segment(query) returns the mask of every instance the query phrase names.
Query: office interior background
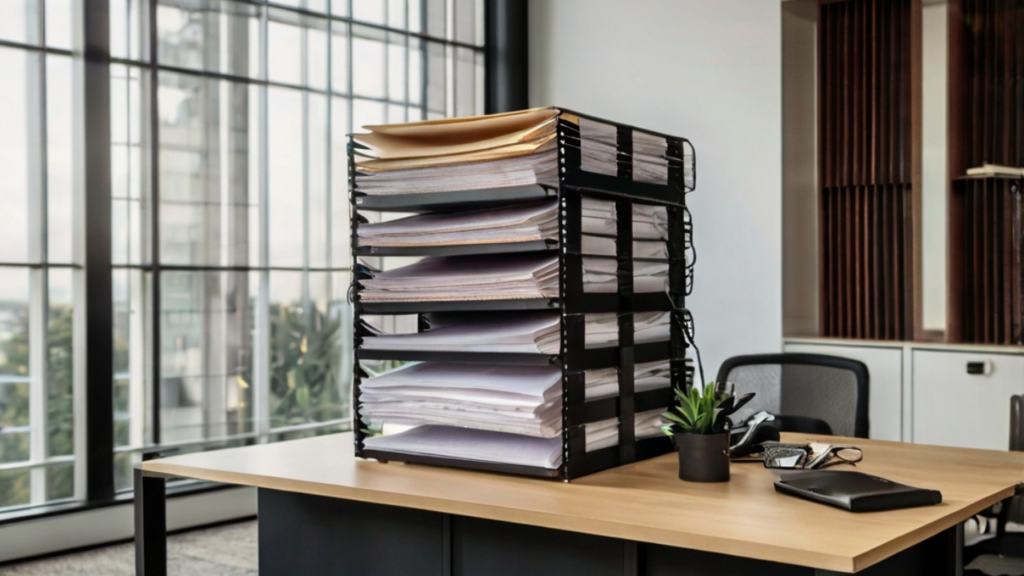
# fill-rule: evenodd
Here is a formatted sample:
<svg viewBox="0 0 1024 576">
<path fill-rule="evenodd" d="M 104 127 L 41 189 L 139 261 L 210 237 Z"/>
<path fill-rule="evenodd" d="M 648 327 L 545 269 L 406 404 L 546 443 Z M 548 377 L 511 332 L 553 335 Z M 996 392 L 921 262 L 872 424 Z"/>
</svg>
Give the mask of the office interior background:
<svg viewBox="0 0 1024 576">
<path fill-rule="evenodd" d="M 150 456 L 280 441 L 351 429 L 351 346 L 348 134 L 367 125 L 484 114 L 489 83 L 509 82 L 488 28 L 486 0 L 0 0 L 0 202 L 6 215 L 0 228 L 0 562 L 131 538 L 132 468 Z M 1024 388 L 1024 362 L 1014 342 L 971 341 L 950 327 L 949 256 L 947 241 L 947 2 L 923 1 L 921 121 L 920 203 L 914 206 L 917 267 L 906 280 L 915 308 L 897 336 L 828 332 L 819 280 L 819 186 L 817 0 L 529 0 L 526 86 L 529 106 L 557 105 L 685 136 L 697 144 L 699 193 L 690 196 L 701 271 L 687 305 L 699 320 L 697 338 L 709 377 L 732 355 L 771 352 L 821 352 L 863 360 L 872 371 L 872 438 L 1006 449 L 1005 425 L 1008 397 Z M 169 527 L 184 528 L 255 514 L 253 491 L 183 481 L 170 484 Z M 962 344 L 987 343 L 982 360 L 994 366 L 998 388 L 964 408 L 956 403 L 964 362 L 978 355 Z M 965 418 L 973 436 L 953 439 L 942 427 L 945 418 Z"/>
<path fill-rule="evenodd" d="M 3 110 L 0 196 L 11 220 L 0 233 L 0 515 L 30 520 L 131 498 L 132 468 L 148 453 L 173 453 L 287 439 L 347 429 L 350 421 L 349 257 L 347 151 L 350 127 L 483 113 L 483 2 L 476 0 L 409 2 L 404 0 L 259 2 L 224 0 L 149 1 L 5 0 L 0 3 L 0 68 L 6 80 L 0 101 Z M 109 58 L 109 65 L 85 65 L 80 54 L 85 41 Z M 86 388 L 104 387 L 97 398 L 86 398 Z M 5 522 L 2 531 L 18 530 L 17 522 Z M 3 547 L 4 560 L 19 551 Z M 90 295 L 107 292 L 109 302 Z"/>
</svg>

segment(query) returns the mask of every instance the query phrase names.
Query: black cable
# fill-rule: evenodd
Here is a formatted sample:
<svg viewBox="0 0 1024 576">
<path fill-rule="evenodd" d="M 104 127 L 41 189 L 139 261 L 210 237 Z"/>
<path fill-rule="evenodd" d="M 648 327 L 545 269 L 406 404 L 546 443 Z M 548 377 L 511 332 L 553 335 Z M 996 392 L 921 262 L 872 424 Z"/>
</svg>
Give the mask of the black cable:
<svg viewBox="0 0 1024 576">
<path fill-rule="evenodd" d="M 685 327 L 685 324 L 681 322 L 677 317 L 676 319 L 680 324 L 680 328 L 688 345 L 692 347 L 694 351 L 697 363 L 698 370 L 700 377 L 700 387 L 703 388 L 706 384 L 701 357 L 699 349 Z"/>
</svg>

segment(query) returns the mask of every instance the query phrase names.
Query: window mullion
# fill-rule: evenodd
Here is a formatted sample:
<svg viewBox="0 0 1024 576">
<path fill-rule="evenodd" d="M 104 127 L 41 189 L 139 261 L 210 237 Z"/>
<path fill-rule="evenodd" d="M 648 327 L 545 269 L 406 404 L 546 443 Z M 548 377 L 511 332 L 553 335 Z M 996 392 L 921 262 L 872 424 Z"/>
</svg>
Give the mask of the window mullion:
<svg viewBox="0 0 1024 576">
<path fill-rule="evenodd" d="M 111 154 L 109 31 L 109 0 L 75 1 L 75 80 L 74 145 L 75 187 L 74 214 L 76 222 L 75 262 L 84 264 L 82 272 L 76 275 L 74 331 L 74 353 L 76 408 L 75 420 L 76 474 L 81 468 L 86 470 L 85 497 L 91 501 L 105 501 L 114 497 L 113 450 L 113 314 L 111 228 Z"/>
<path fill-rule="evenodd" d="M 269 185 L 268 162 L 269 158 L 268 125 L 268 86 L 264 84 L 259 87 L 260 98 L 258 159 L 259 165 L 259 236 L 260 240 L 259 261 L 257 296 L 254 308 L 255 330 L 253 349 L 254 376 L 252 384 L 254 429 L 261 444 L 269 441 L 270 395 L 270 333 L 269 310 L 269 209 Z M 262 14 L 260 44 L 260 78 L 265 81 L 268 77 L 268 40 L 269 18 L 268 9 L 264 8 Z"/>
<path fill-rule="evenodd" d="M 45 263 L 47 259 L 47 178 L 48 174 L 46 120 L 47 103 L 46 94 L 46 52 L 26 51 L 26 100 L 28 107 L 26 116 L 28 192 L 29 204 L 29 258 L 31 262 Z M 29 430 L 29 458 L 32 463 L 41 464 L 47 457 L 47 365 L 46 361 L 47 341 L 47 272 L 45 267 L 29 269 Z M 45 7 L 42 0 L 27 3 L 27 23 L 26 38 L 45 47 Z M 46 502 L 46 468 L 37 465 L 30 470 L 30 503 L 39 504 Z"/>
<path fill-rule="evenodd" d="M 149 420 L 150 436 L 154 445 L 160 445 L 162 437 L 162 409 L 161 386 L 162 382 L 161 341 L 161 304 L 160 203 L 160 172 L 159 107 L 158 28 L 157 24 L 158 0 L 143 0 L 146 7 L 143 16 L 146 29 L 143 36 L 148 42 L 145 50 L 148 57 L 148 66 L 145 70 L 146 80 L 141 84 L 149 86 L 144 98 L 146 108 L 143 122 L 146 129 L 144 162 L 148 163 L 144 171 L 148 182 L 149 208 L 148 258 L 151 270 L 148 310 L 149 363 L 147 367 L 149 375 Z M 146 419 L 144 415 L 137 416 Z"/>
</svg>

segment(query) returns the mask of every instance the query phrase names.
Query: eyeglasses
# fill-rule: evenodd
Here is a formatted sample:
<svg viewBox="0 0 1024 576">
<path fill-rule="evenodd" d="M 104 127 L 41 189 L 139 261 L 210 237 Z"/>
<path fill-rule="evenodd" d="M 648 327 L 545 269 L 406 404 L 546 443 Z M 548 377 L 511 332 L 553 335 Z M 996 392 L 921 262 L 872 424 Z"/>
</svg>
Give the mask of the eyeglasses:
<svg viewBox="0 0 1024 576">
<path fill-rule="evenodd" d="M 844 463 L 854 465 L 863 459 L 863 452 L 859 447 L 842 445 L 836 446 L 820 443 L 800 444 L 762 443 L 764 464 L 765 468 L 782 469 L 821 469 L 831 466 Z"/>
<path fill-rule="evenodd" d="M 852 465 L 863 460 L 863 453 L 860 448 L 853 446 L 828 446 L 823 450 L 814 459 L 810 461 L 807 467 L 813 469 L 821 469 L 833 465 L 847 463 Z"/>
</svg>

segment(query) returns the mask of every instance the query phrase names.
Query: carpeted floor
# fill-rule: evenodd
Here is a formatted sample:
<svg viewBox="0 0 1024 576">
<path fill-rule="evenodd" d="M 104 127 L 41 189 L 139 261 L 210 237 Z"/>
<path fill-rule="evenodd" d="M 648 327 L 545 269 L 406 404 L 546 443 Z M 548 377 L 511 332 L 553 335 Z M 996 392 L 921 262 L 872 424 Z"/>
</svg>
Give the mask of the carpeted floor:
<svg viewBox="0 0 1024 576">
<path fill-rule="evenodd" d="M 219 575 L 230 576 L 258 574 L 257 563 L 257 524 L 255 520 L 187 532 L 171 536 L 168 540 L 168 572 L 172 575 Z M 52 576 L 61 575 L 90 576 L 123 576 L 135 574 L 133 543 L 127 543 L 33 561 L 14 564 L 0 567 L 0 576 Z"/>
</svg>

